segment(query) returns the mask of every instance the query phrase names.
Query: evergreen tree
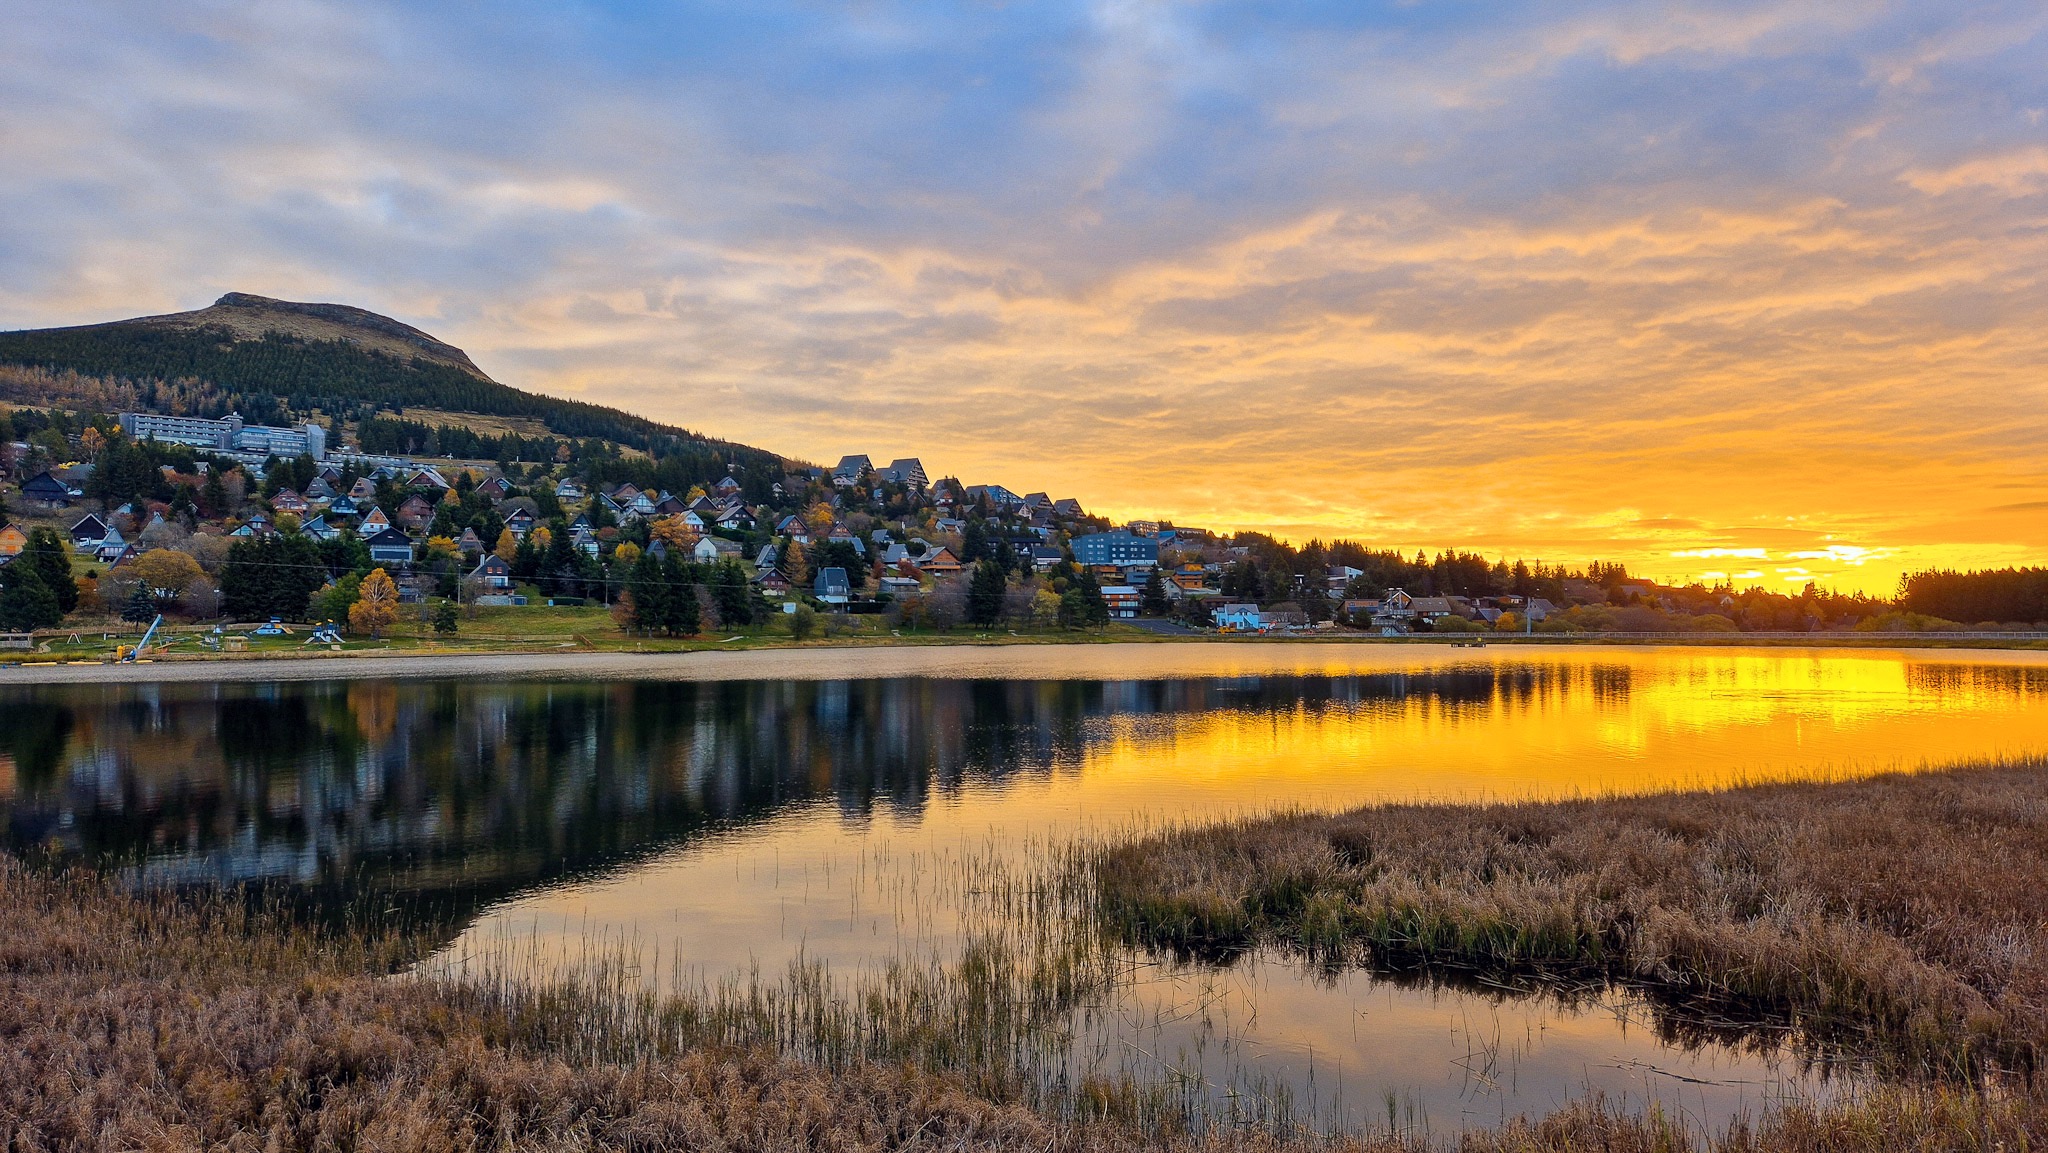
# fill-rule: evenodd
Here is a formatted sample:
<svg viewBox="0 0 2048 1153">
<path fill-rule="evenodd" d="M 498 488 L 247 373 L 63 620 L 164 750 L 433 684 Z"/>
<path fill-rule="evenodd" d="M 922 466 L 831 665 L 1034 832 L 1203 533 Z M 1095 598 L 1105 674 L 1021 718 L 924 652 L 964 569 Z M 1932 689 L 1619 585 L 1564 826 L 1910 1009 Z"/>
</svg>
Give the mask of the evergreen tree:
<svg viewBox="0 0 2048 1153">
<path fill-rule="evenodd" d="M 458 616 L 455 601 L 444 599 L 436 609 L 433 620 L 433 627 L 438 634 L 451 635 L 458 631 Z"/>
<path fill-rule="evenodd" d="M 51 627 L 61 623 L 63 614 L 55 596 L 44 582 L 36 566 L 17 562 L 0 569 L 0 630 L 23 631 Z"/>
<path fill-rule="evenodd" d="M 289 620 L 305 620 L 311 595 L 328 582 L 329 570 L 322 553 L 309 537 L 296 533 L 286 533 L 259 540 L 245 540 L 232 545 L 220 574 L 223 615 L 235 620 L 263 620 L 273 616 Z"/>
<path fill-rule="evenodd" d="M 632 598 L 634 609 L 633 622 L 636 629 L 649 633 L 665 631 L 670 595 L 662 569 L 662 562 L 650 553 L 643 553 L 633 564 L 627 579 L 626 589 Z"/>
<path fill-rule="evenodd" d="M 199 496 L 199 503 L 203 514 L 210 518 L 222 517 L 232 510 L 228 509 L 229 499 L 222 477 L 222 471 L 218 466 L 210 469 Z"/>
<path fill-rule="evenodd" d="M 1141 598 L 1141 611 L 1145 616 L 1164 616 L 1168 614 L 1170 607 L 1165 590 L 1165 583 L 1156 565 L 1152 570 L 1144 586 Z"/>
<path fill-rule="evenodd" d="M 67 548 L 52 528 L 35 528 L 29 534 L 26 547 L 13 563 L 17 565 L 32 565 L 45 586 L 56 600 L 61 613 L 70 613 L 77 608 L 78 592 L 73 576 Z"/>
<path fill-rule="evenodd" d="M 700 632 L 703 624 L 701 603 L 698 594 L 696 566 L 685 562 L 673 551 L 662 564 L 663 582 L 666 586 L 669 599 L 663 615 L 663 631 L 672 636 L 691 636 Z"/>
<path fill-rule="evenodd" d="M 121 615 L 123 620 L 131 623 L 146 624 L 152 621 L 157 614 L 158 610 L 147 588 L 142 583 L 138 583 L 124 607 Z"/>
<path fill-rule="evenodd" d="M 967 616 L 969 623 L 982 627 L 994 626 L 1001 617 L 1004 593 L 1006 588 L 1005 569 L 994 559 L 985 559 L 975 564 L 969 586 L 967 600 Z"/>
<path fill-rule="evenodd" d="M 540 563 L 540 585 L 549 596 L 569 597 L 582 595 L 582 567 L 579 561 L 579 551 L 573 542 L 566 522 L 558 519 L 550 525 L 550 541 Z"/>
<path fill-rule="evenodd" d="M 986 522 L 977 517 L 969 520 L 963 532 L 962 554 L 960 558 L 963 564 L 973 564 L 980 560 L 988 551 L 988 539 Z"/>
<path fill-rule="evenodd" d="M 732 628 L 743 627 L 753 623 L 754 599 L 744 570 L 737 560 L 728 558 L 716 566 L 713 578 L 713 588 L 716 607 L 722 627 Z"/>
<path fill-rule="evenodd" d="M 1090 627 L 1100 627 L 1108 624 L 1110 619 L 1109 610 L 1098 583 L 1093 573 L 1084 573 L 1079 583 L 1079 589 L 1085 610 L 1084 621 Z"/>
</svg>

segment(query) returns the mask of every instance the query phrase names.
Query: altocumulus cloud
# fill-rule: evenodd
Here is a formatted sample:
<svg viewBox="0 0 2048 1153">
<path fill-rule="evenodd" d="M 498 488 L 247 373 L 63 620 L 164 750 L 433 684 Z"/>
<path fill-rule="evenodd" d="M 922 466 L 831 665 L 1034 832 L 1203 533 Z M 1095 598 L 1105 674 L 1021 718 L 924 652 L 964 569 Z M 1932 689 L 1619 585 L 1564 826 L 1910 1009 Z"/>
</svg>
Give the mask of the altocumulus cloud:
<svg viewBox="0 0 2048 1153">
<path fill-rule="evenodd" d="M 2048 348 L 2048 17 L 2037 4 L 1736 3 L 787 5 L 277 3 L 9 5 L 0 77 L 0 325 L 75 323 L 199 305 L 228 289 L 359 303 L 432 328 L 512 384 L 613 403 L 801 456 L 920 453 L 938 469 L 1081 496 L 1091 507 L 1209 524 L 1568 558 L 1617 555 L 1665 576 L 1761 549 L 1760 577 L 1887 587 L 1900 567 L 2036 560 L 2048 545 Z"/>
</svg>

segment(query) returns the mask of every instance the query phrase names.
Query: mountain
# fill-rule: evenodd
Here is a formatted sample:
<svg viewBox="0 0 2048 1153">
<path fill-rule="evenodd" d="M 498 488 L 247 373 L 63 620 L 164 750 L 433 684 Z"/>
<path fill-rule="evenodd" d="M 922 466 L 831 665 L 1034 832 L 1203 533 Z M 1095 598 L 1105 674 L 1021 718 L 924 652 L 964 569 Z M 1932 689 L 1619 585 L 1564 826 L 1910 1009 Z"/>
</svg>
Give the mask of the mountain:
<svg viewBox="0 0 2048 1153">
<path fill-rule="evenodd" d="M 218 416 L 234 410 L 253 422 L 275 422 L 315 412 L 357 421 L 383 410 L 425 409 L 537 420 L 556 436 L 600 439 L 654 453 L 679 441 L 721 444 L 617 409 L 525 392 L 493 381 L 462 350 L 408 324 L 359 308 L 338 304 L 293 302 L 229 292 L 206 309 L 82 326 L 0 332 L 0 399 L 36 406 L 70 401 L 104 409 L 129 408 Z M 733 445 L 738 455 L 768 457 L 764 452 Z"/>
</svg>

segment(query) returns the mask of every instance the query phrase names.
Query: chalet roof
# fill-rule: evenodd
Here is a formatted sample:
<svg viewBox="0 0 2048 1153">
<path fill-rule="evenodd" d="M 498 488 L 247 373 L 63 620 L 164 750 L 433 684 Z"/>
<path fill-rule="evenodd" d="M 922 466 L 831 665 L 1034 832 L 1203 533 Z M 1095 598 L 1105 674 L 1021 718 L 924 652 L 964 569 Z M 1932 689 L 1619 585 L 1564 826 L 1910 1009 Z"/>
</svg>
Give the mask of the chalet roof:
<svg viewBox="0 0 2048 1153">
<path fill-rule="evenodd" d="M 72 525 L 68 531 L 75 541 L 94 540 L 103 539 L 109 530 L 109 525 L 96 514 L 88 514 Z"/>
</svg>

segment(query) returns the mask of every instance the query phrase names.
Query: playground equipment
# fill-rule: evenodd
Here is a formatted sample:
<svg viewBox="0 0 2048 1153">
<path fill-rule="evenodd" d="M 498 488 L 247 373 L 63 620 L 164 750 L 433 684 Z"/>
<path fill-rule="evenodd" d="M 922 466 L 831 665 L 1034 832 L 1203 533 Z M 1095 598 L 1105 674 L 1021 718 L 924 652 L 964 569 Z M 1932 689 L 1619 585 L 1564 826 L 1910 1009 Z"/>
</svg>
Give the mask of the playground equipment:
<svg viewBox="0 0 2048 1153">
<path fill-rule="evenodd" d="M 338 625 L 332 622 L 326 622 L 316 627 L 304 642 L 306 644 L 342 644 L 342 639 Z"/>
<path fill-rule="evenodd" d="M 291 630 L 282 624 L 281 618 L 273 616 L 267 623 L 253 630 L 253 635 L 262 636 L 274 636 L 289 635 Z"/>
<path fill-rule="evenodd" d="M 123 646 L 119 651 L 118 661 L 122 663 L 134 663 L 140 659 L 163 622 L 163 614 L 157 614 L 141 640 L 133 647 Z"/>
</svg>

